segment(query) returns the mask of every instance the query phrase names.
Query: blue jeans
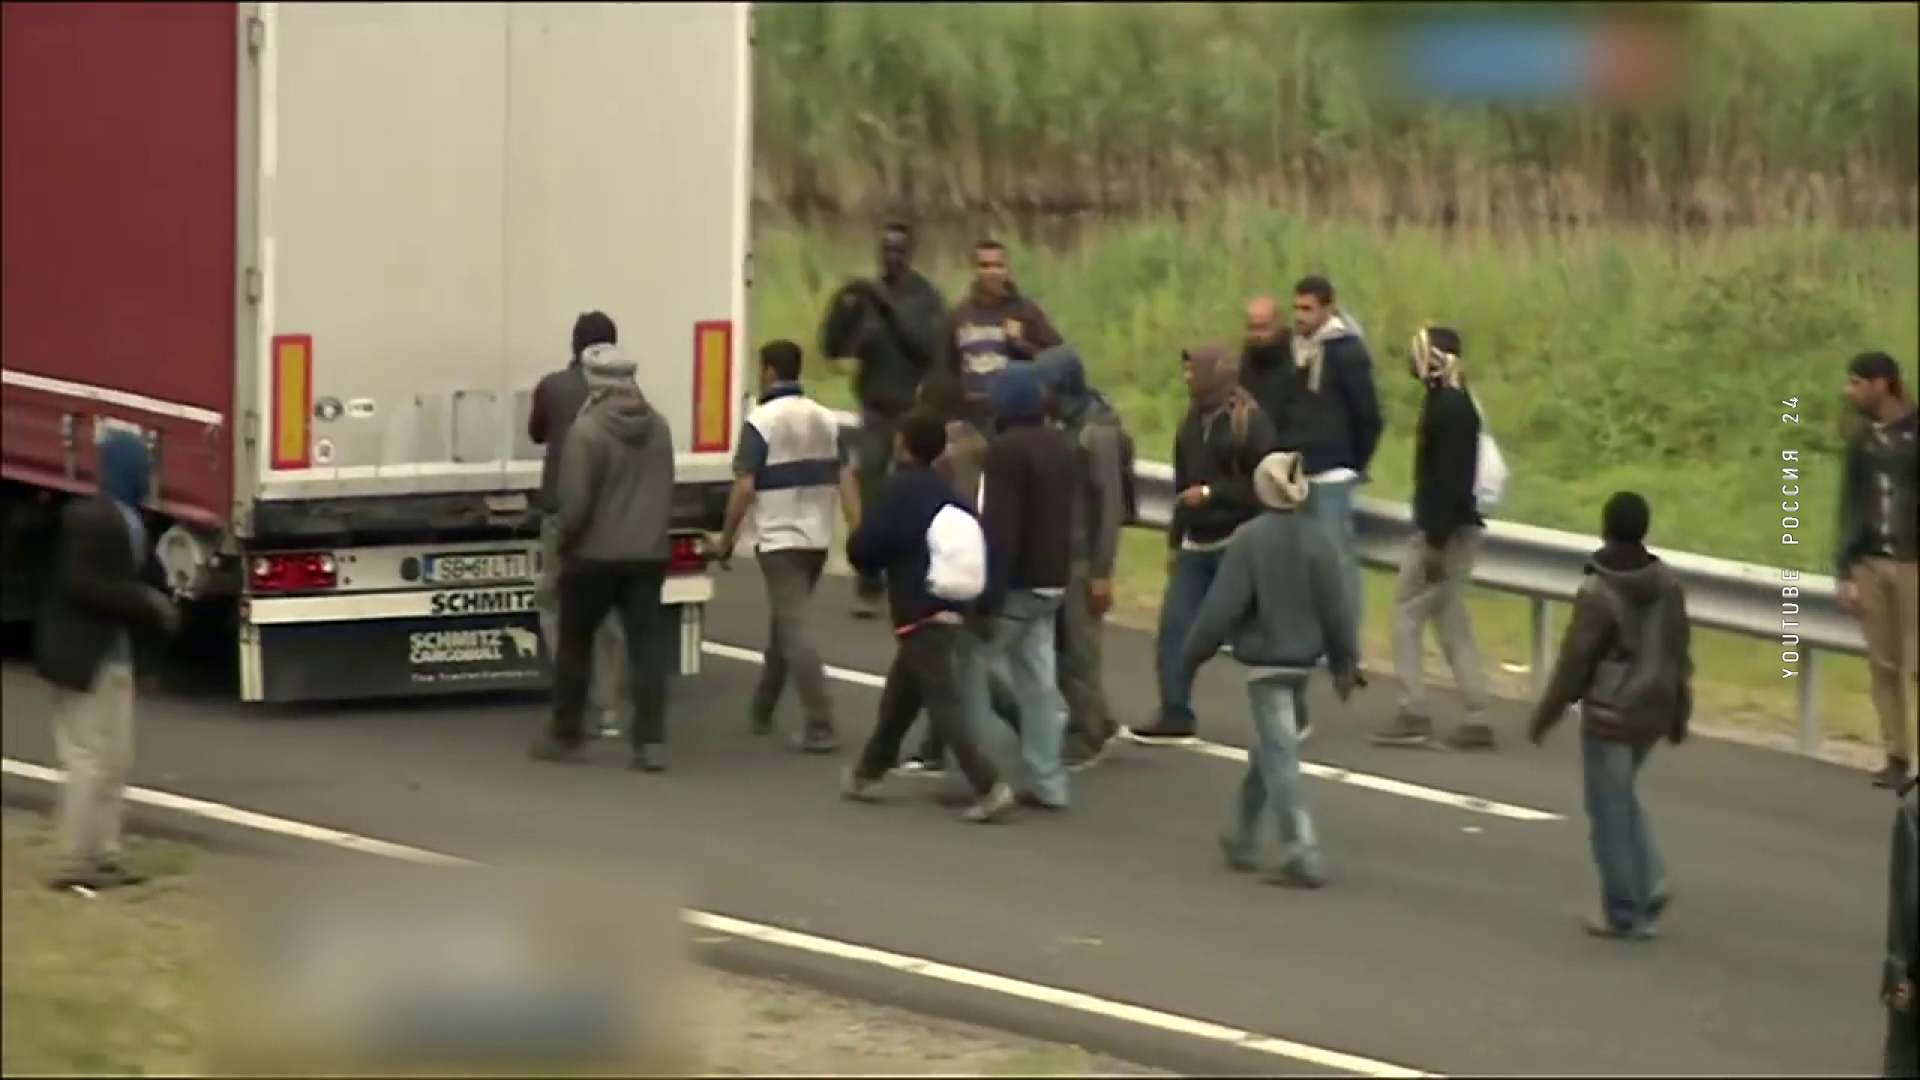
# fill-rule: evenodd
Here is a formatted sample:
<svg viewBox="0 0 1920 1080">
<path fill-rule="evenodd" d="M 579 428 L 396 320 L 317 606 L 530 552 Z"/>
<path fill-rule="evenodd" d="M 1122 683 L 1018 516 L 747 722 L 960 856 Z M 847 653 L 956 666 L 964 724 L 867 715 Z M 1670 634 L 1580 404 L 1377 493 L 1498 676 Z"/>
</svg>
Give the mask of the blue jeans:
<svg viewBox="0 0 1920 1080">
<path fill-rule="evenodd" d="M 1361 571 L 1357 547 L 1357 533 L 1355 523 L 1355 499 L 1360 482 L 1356 480 L 1318 481 L 1311 483 L 1306 509 L 1309 516 L 1327 528 L 1339 555 L 1343 595 L 1353 620 L 1356 641 L 1363 641 L 1361 624 L 1364 614 Z"/>
<path fill-rule="evenodd" d="M 1069 802 L 1068 775 L 1062 763 L 1062 747 L 1067 721 L 1066 703 L 1058 687 L 1055 625 L 1063 597 L 1015 589 L 1007 595 L 1000 615 L 994 620 L 993 639 L 963 665 L 964 696 L 972 730 L 985 746 L 1002 745 L 1008 733 L 992 709 L 988 681 L 994 668 L 1005 670 L 1021 720 L 1018 740 L 1025 794 L 1049 804 L 1064 808 Z"/>
<path fill-rule="evenodd" d="M 1582 760 L 1586 806 L 1590 821 L 1590 842 L 1600 885 L 1603 914 L 1615 930 L 1631 930 L 1649 923 L 1667 892 L 1665 867 L 1656 848 L 1636 788 L 1638 774 L 1651 752 L 1651 746 L 1608 742 L 1582 736 Z"/>
<path fill-rule="evenodd" d="M 1239 856 L 1252 863 L 1260 845 L 1260 818 L 1270 813 L 1278 827 L 1278 837 L 1287 850 L 1285 861 L 1310 876 L 1320 876 L 1321 868 L 1316 831 L 1306 806 L 1300 771 L 1298 728 L 1305 715 L 1305 681 L 1297 677 L 1271 677 L 1248 683 L 1248 698 L 1256 735 L 1239 795 L 1234 823 L 1229 838 Z"/>
<path fill-rule="evenodd" d="M 1207 551 L 1177 551 L 1164 593 L 1157 634 L 1157 654 L 1160 707 L 1159 719 L 1162 724 L 1192 730 L 1196 722 L 1191 703 L 1192 680 L 1183 660 L 1186 639 L 1224 556 L 1224 548 Z"/>
</svg>

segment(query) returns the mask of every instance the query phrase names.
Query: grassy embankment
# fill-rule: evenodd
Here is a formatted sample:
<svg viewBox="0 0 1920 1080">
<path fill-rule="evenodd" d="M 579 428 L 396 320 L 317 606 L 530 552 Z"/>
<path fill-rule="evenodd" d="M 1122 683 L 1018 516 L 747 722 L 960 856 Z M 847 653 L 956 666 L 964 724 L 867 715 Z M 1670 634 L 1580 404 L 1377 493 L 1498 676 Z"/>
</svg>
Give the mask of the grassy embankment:
<svg viewBox="0 0 1920 1080">
<path fill-rule="evenodd" d="M 1234 336 L 1241 300 L 1314 269 L 1331 274 L 1376 341 L 1389 427 L 1371 494 L 1406 497 L 1416 391 L 1397 366 L 1405 338 L 1422 319 L 1444 320 L 1466 333 L 1474 382 L 1516 472 L 1504 519 L 1587 532 L 1607 492 L 1634 487 L 1654 500 L 1658 544 L 1765 564 L 1825 571 L 1830 550 L 1842 362 L 1862 347 L 1920 360 L 1920 278 L 1913 221 L 1916 126 L 1911 5 L 1725 5 L 1707 12 L 1686 97 L 1629 118 L 1588 110 L 1389 109 L 1357 92 L 1324 9 L 1218 5 L 971 7 L 935 6 L 783 5 L 763 24 L 761 228 L 754 335 L 809 338 L 824 294 L 871 263 L 869 233 L 823 225 L 794 212 L 823 206 L 948 220 L 924 260 L 947 290 L 963 287 L 966 238 L 991 229 L 1015 239 L 1015 275 L 1045 304 L 1126 412 L 1147 457 L 1161 458 L 1182 406 L 1175 356 L 1185 342 Z M 1771 643 L 1711 634 L 1701 645 L 1706 697 L 1719 716 L 1779 728 L 1793 712 Z M 1860 663 L 1829 665 L 1827 728 L 1858 737 L 1872 731 Z M 1479 616 L 1495 657 L 1524 658 L 1524 606 L 1488 596 Z M 1798 547 L 1781 545 L 1781 450 L 1808 458 Z M 1137 607 L 1157 596 L 1160 552 L 1151 536 L 1129 541 L 1127 587 Z M 1371 587 L 1370 646 L 1381 654 L 1387 586 Z M 1047 208 L 1077 207 L 1070 237 Z"/>
</svg>

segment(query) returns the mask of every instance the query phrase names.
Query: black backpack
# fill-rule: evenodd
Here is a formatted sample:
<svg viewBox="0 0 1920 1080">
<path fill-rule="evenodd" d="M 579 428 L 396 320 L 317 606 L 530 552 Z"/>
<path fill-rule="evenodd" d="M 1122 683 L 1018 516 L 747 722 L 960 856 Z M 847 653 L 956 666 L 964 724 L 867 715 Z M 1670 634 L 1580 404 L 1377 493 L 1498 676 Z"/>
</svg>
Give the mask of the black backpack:
<svg viewBox="0 0 1920 1080">
<path fill-rule="evenodd" d="M 1121 486 L 1123 507 L 1122 528 L 1139 524 L 1139 505 L 1136 488 L 1135 444 L 1130 434 L 1126 431 L 1123 420 L 1116 411 L 1103 404 L 1090 412 L 1087 421 L 1081 425 L 1079 443 L 1084 468 L 1091 474 L 1091 455 L 1090 432 L 1096 426 L 1107 427 L 1117 432 L 1120 448 Z"/>
</svg>

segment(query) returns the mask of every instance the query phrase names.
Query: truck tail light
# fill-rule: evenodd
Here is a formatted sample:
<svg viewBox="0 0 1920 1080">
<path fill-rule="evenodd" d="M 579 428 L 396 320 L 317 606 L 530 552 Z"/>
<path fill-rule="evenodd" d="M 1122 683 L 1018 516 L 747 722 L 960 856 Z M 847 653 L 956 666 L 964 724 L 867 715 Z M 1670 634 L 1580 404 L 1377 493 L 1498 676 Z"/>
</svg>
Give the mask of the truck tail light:
<svg viewBox="0 0 1920 1080">
<path fill-rule="evenodd" d="M 334 556 L 323 553 L 280 553 L 256 555 L 251 559 L 249 577 L 252 592 L 304 592 L 331 589 L 337 585 L 337 570 Z"/>
<path fill-rule="evenodd" d="M 707 546 L 700 535 L 689 534 L 672 536 L 668 569 L 668 574 L 688 574 L 704 572 L 708 559 Z"/>
</svg>

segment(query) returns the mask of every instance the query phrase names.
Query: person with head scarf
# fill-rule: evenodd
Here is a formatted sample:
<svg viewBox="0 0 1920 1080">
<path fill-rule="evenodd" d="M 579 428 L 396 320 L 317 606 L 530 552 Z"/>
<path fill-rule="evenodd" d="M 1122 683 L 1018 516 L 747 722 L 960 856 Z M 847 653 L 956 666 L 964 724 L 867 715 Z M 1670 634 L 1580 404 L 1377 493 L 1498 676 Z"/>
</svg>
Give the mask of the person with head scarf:
<svg viewBox="0 0 1920 1080">
<path fill-rule="evenodd" d="M 1276 884 L 1313 890 L 1326 882 L 1317 837 L 1305 800 L 1300 774 L 1299 731 L 1304 725 L 1307 683 L 1315 667 L 1324 663 L 1342 700 L 1349 696 L 1359 680 L 1354 617 L 1336 574 L 1339 556 L 1330 536 L 1303 515 L 1310 490 L 1299 454 L 1283 452 L 1267 455 L 1253 471 L 1252 484 L 1262 511 L 1233 534 L 1178 654 L 1187 679 L 1224 645 L 1231 645 L 1233 660 L 1248 669 L 1247 693 L 1256 734 L 1229 828 L 1219 840 L 1229 867 L 1242 872 L 1259 870 L 1263 817 L 1273 819 L 1284 854 L 1270 874 Z"/>
<path fill-rule="evenodd" d="M 534 504 L 540 515 L 541 566 L 535 597 L 541 635 L 551 659 L 558 656 L 559 616 L 558 581 L 561 573 L 558 539 L 557 491 L 562 456 L 570 429 L 589 398 L 582 357 L 586 350 L 601 345 L 618 345 L 617 325 L 605 312 L 595 311 L 579 314 L 572 328 L 570 352 L 566 365 L 543 376 L 531 395 L 527 432 L 530 442 L 544 448 L 541 485 Z M 616 738 L 630 718 L 626 718 L 628 695 L 625 640 L 618 619 L 609 618 L 594 635 L 590 682 L 590 702 L 599 735 Z"/>
<path fill-rule="evenodd" d="M 1188 349 L 1181 358 L 1192 404 L 1175 438 L 1173 466 L 1176 496 L 1168 536 L 1168 570 L 1157 635 L 1160 710 L 1152 722 L 1129 731 L 1131 739 L 1149 745 L 1176 744 L 1194 739 L 1198 726 L 1191 702 L 1194 673 L 1183 661 L 1182 648 L 1221 563 L 1228 542 L 1235 530 L 1261 512 L 1252 481 L 1256 467 L 1279 443 L 1272 421 L 1240 385 L 1237 358 L 1221 345 L 1211 344 Z"/>
<path fill-rule="evenodd" d="M 1488 718 L 1491 700 L 1466 598 L 1485 531 L 1475 494 L 1482 428 L 1477 406 L 1465 387 L 1460 334 L 1449 327 L 1424 327 L 1412 340 L 1410 370 L 1425 390 L 1415 432 L 1413 514 L 1415 529 L 1404 555 L 1395 586 L 1392 643 L 1394 670 L 1406 692 L 1393 719 L 1371 737 L 1375 744 L 1385 746 L 1426 746 L 1433 738 L 1432 708 L 1424 676 L 1424 634 L 1429 623 L 1436 629 L 1445 658 L 1464 699 L 1467 720 L 1445 740 L 1450 747 L 1463 750 L 1492 748 L 1495 740 Z"/>
<path fill-rule="evenodd" d="M 673 438 L 667 419 L 653 408 L 635 381 L 636 366 L 612 343 L 600 343 L 583 350 L 580 367 L 587 397 L 569 433 L 560 466 L 555 503 L 559 611 L 552 723 L 531 751 L 539 759 L 569 761 L 579 758 L 591 673 L 594 634 L 612 616 L 624 629 L 631 712 L 632 768 L 649 773 L 663 768 L 659 750 L 665 736 L 666 654 L 674 636 L 662 632 L 661 594 L 670 552 L 669 530 L 675 479 Z"/>
<path fill-rule="evenodd" d="M 152 464 L 142 436 L 114 429 L 98 443 L 96 470 L 98 494 L 68 502 L 62 509 L 57 564 L 35 628 L 35 670 L 53 689 L 52 713 L 56 753 L 66 776 L 56 816 L 61 865 L 50 885 L 62 891 L 91 892 L 137 883 L 143 878 L 121 861 L 123 798 L 132 762 L 135 694 L 133 636 L 148 632 L 171 634 L 178 628 L 178 614 L 170 598 L 142 581 L 151 548 L 141 509 L 150 492 Z"/>
<path fill-rule="evenodd" d="M 1044 392 L 1031 363 L 1009 368 L 993 386 L 992 403 L 999 432 L 988 444 L 977 504 L 988 547 L 988 582 L 976 608 L 976 627 L 988 644 L 982 659 L 988 667 L 1006 665 L 1020 716 L 1021 798 L 1026 804 L 1045 809 L 1066 809 L 1070 792 L 1062 757 L 1066 705 L 1058 687 L 1055 623 L 1071 573 L 1071 505 L 1075 490 L 1075 453 L 1069 438 L 1046 422 Z M 987 680 L 978 672 L 968 678 L 969 713 L 977 732 L 994 730 Z"/>
<path fill-rule="evenodd" d="M 1073 347 L 1061 346 L 1042 353 L 1036 360 L 1053 418 L 1076 449 L 1076 492 L 1071 504 L 1071 576 L 1063 602 L 1059 630 L 1059 682 L 1068 707 L 1067 760 L 1071 768 L 1091 764 L 1108 749 L 1120 731 L 1102 684 L 1102 622 L 1113 603 L 1112 578 L 1125 517 L 1131 460 L 1118 414 L 1088 385 L 1082 359 Z"/>
</svg>

